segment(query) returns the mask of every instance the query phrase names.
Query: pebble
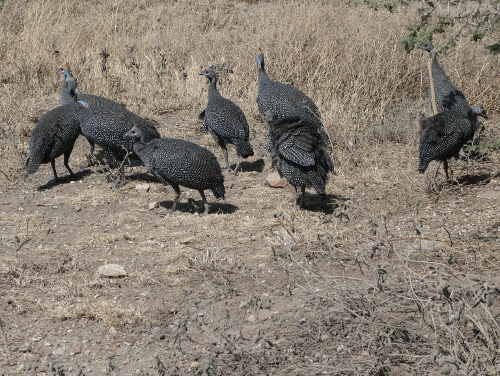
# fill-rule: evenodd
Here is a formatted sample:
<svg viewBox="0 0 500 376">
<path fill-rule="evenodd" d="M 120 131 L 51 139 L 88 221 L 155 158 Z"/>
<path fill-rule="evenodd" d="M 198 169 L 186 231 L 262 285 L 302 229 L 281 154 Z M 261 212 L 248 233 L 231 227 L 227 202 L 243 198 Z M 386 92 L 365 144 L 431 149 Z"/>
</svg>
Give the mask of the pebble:
<svg viewBox="0 0 500 376">
<path fill-rule="evenodd" d="M 284 178 L 281 178 L 278 172 L 271 172 L 266 176 L 265 183 L 266 184 L 272 187 L 277 188 L 283 188 L 288 185 L 288 181 Z"/>
<path fill-rule="evenodd" d="M 148 208 L 149 210 L 153 210 L 158 207 L 159 207 L 159 203 L 157 202 L 151 202 L 150 204 L 149 202 Z"/>
<path fill-rule="evenodd" d="M 32 350 L 32 346 L 29 344 L 27 343 L 17 349 L 19 350 L 17 351 L 25 353 L 27 352 L 31 352 Z"/>
<path fill-rule="evenodd" d="M 97 270 L 97 274 L 102 278 L 109 278 L 124 277 L 128 275 L 123 266 L 116 264 L 107 264 L 100 266 Z"/>
<path fill-rule="evenodd" d="M 137 184 L 135 187 L 136 190 L 144 192 L 150 191 L 149 190 L 151 186 L 150 184 Z"/>
<path fill-rule="evenodd" d="M 75 212 L 79 212 L 83 209 L 79 206 L 74 206 L 73 209 Z"/>
<path fill-rule="evenodd" d="M 192 242 L 195 238 L 194 236 L 189 236 L 191 237 L 187 237 L 180 241 L 180 244 L 182 244 L 186 245 Z"/>
</svg>

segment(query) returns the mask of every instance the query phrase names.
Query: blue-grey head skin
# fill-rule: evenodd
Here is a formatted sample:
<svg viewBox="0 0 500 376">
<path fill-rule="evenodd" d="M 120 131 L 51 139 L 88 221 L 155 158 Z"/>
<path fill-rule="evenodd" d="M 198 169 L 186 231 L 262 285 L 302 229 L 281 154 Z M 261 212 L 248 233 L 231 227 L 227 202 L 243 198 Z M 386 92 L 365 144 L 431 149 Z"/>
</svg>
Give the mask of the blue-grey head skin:
<svg viewBox="0 0 500 376">
<path fill-rule="evenodd" d="M 134 151 L 143 162 L 148 171 L 161 182 L 171 185 L 175 192 L 175 198 L 171 210 L 174 211 L 180 196 L 180 186 L 198 190 L 202 199 L 205 209 L 207 215 L 209 207 L 204 192 L 207 188 L 212 191 L 217 198 L 224 198 L 225 193 L 224 180 L 220 166 L 215 156 L 207 149 L 190 141 L 171 138 L 158 138 L 145 142 L 141 129 L 135 126 L 125 134 L 124 138 L 132 140 Z"/>
<path fill-rule="evenodd" d="M 210 132 L 214 139 L 221 148 L 223 152 L 227 170 L 237 175 L 240 165 L 240 157 L 245 158 L 255 155 L 253 149 L 249 141 L 249 126 L 244 113 L 237 104 L 220 94 L 216 86 L 218 77 L 213 67 L 209 66 L 198 74 L 203 75 L 209 80 L 208 97 L 207 105 L 204 111 L 201 113 L 199 118 L 204 121 L 204 127 Z M 237 162 L 234 170 L 231 170 L 229 162 L 226 144 L 234 144 L 237 154 Z"/>
<path fill-rule="evenodd" d="M 210 66 L 197 74 L 199 75 L 203 75 L 207 78 L 210 83 L 214 85 L 215 88 L 217 81 L 218 78 L 217 75 L 212 66 Z"/>
<path fill-rule="evenodd" d="M 258 66 L 260 70 L 265 70 L 264 54 L 261 51 L 260 53 L 256 55 L 256 59 L 258 64 Z"/>
<path fill-rule="evenodd" d="M 484 105 L 478 105 L 480 106 L 476 106 L 472 107 L 472 111 L 474 115 L 480 116 L 486 119 L 488 119 L 488 117 L 486 111 L 483 106 Z"/>
<path fill-rule="evenodd" d="M 427 41 L 418 47 L 419 48 L 424 50 L 428 52 L 432 52 L 430 51 L 434 50 L 434 46 L 432 42 L 432 41 L 429 40 Z"/>
</svg>

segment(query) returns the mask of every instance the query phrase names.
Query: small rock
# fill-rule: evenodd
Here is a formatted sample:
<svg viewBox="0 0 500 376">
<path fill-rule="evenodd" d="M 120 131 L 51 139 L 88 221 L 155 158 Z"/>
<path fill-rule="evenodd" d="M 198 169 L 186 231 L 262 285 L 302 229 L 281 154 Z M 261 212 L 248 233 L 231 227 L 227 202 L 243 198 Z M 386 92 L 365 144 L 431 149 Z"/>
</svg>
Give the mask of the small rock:
<svg viewBox="0 0 500 376">
<path fill-rule="evenodd" d="M 17 351 L 25 353 L 27 352 L 31 352 L 32 348 L 33 347 L 29 344 L 27 343 L 17 349 L 19 350 Z"/>
<path fill-rule="evenodd" d="M 248 306 L 248 302 L 244 301 L 241 301 L 239 305 L 239 309 L 246 308 Z"/>
<path fill-rule="evenodd" d="M 148 205 L 149 210 L 153 210 L 158 207 L 159 207 L 159 203 L 157 202 L 153 202 L 149 203 L 149 207 Z"/>
<path fill-rule="evenodd" d="M 150 191 L 149 190 L 151 186 L 150 184 L 137 184 L 135 187 L 136 190 L 144 192 Z"/>
<path fill-rule="evenodd" d="M 254 315 L 250 315 L 247 320 L 249 322 L 256 322 L 257 320 L 256 316 Z"/>
<path fill-rule="evenodd" d="M 267 176 L 265 180 L 265 184 L 275 188 L 283 188 L 288 185 L 288 181 L 284 178 L 281 178 L 278 172 L 272 172 L 267 175 Z"/>
<path fill-rule="evenodd" d="M 99 277 L 104 278 L 109 278 L 124 277 L 128 275 L 123 266 L 116 264 L 107 264 L 99 267 L 97 270 Z"/>
<path fill-rule="evenodd" d="M 252 242 L 253 239 L 249 237 L 241 237 L 243 238 L 238 238 L 238 243 L 242 244 L 246 244 Z"/>
<path fill-rule="evenodd" d="M 117 331 L 115 327 L 111 326 L 109 329 L 109 334 L 114 335 L 118 332 Z"/>
<path fill-rule="evenodd" d="M 192 362 L 190 367 L 193 368 L 198 368 L 200 365 L 200 363 L 195 361 L 196 362 Z"/>
<path fill-rule="evenodd" d="M 189 236 L 191 237 L 187 237 L 180 241 L 180 244 L 182 244 L 186 245 L 192 242 L 195 238 L 194 236 Z"/>
<path fill-rule="evenodd" d="M 79 212 L 83 209 L 79 206 L 74 206 L 73 210 L 77 212 Z"/>
</svg>

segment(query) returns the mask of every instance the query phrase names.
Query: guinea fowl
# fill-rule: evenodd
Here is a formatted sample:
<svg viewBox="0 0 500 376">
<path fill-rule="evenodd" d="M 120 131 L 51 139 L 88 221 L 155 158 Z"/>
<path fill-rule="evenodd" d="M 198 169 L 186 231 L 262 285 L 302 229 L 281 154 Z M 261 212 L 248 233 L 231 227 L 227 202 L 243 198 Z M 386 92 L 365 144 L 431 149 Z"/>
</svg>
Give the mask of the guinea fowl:
<svg viewBox="0 0 500 376">
<path fill-rule="evenodd" d="M 245 158 L 255 155 L 253 149 L 249 141 L 249 127 L 245 116 L 241 108 L 232 101 L 223 97 L 219 92 L 216 86 L 218 77 L 212 67 L 209 67 L 198 74 L 206 76 L 209 81 L 208 96 L 207 106 L 202 113 L 202 118 L 204 121 L 204 125 L 221 148 L 223 152 L 226 165 L 228 170 L 236 174 L 240 166 L 240 157 Z M 234 171 L 230 169 L 226 144 L 232 144 L 236 147 L 237 161 Z"/>
<path fill-rule="evenodd" d="M 68 92 L 73 102 L 55 108 L 49 111 L 40 118 L 31 133 L 30 140 L 30 155 L 26 162 L 26 167 L 29 174 L 36 172 L 41 164 L 47 163 L 51 163 L 55 181 L 59 183 L 59 179 L 55 165 L 55 159 L 64 154 L 64 164 L 71 176 L 75 176 L 69 165 L 69 158 L 80 132 L 79 122 L 85 112 L 89 107 L 87 103 L 78 100 L 76 92 L 77 81 L 72 77 L 66 81 Z"/>
<path fill-rule="evenodd" d="M 80 125 L 82 134 L 88 139 L 91 146 L 91 153 L 94 151 L 92 145 L 96 144 L 102 148 L 112 159 L 107 163 L 112 167 L 120 166 L 119 174 L 115 182 L 116 187 L 125 183 L 123 164 L 124 159 L 128 157 L 137 159 L 132 150 L 132 143 L 124 141 L 124 135 L 132 128 L 136 126 L 140 129 L 146 142 L 161 136 L 153 123 L 130 111 L 120 104 L 107 98 L 90 94 L 78 94 L 80 98 L 90 105 L 91 111 L 85 112 L 81 120 Z M 68 64 L 58 70 L 66 77 L 62 85 L 63 89 L 71 73 Z M 67 101 L 66 95 L 61 95 L 61 102 Z M 63 94 L 64 90 L 60 92 Z"/>
<path fill-rule="evenodd" d="M 486 112 L 482 106 L 475 107 L 465 106 L 454 106 L 431 117 L 425 118 L 421 120 L 419 156 L 420 161 L 419 166 L 419 172 L 424 173 L 432 160 L 439 161 L 436 171 L 430 184 L 433 189 L 437 192 L 436 179 L 437 173 L 442 161 L 448 182 L 450 179 L 448 172 L 449 168 L 447 159 L 456 156 L 459 152 L 463 145 L 473 138 L 475 132 L 479 126 L 479 122 L 476 116 L 481 116 L 487 118 Z"/>
<path fill-rule="evenodd" d="M 270 127 L 268 139 L 268 148 L 271 156 L 272 164 L 277 170 L 281 177 L 285 177 L 294 188 L 294 203 L 296 206 L 297 187 L 301 187 L 301 194 L 300 207 L 303 207 L 305 191 L 305 187 L 313 187 L 321 197 L 325 197 L 325 186 L 328 172 L 333 170 L 333 164 L 326 150 L 326 146 L 323 138 L 316 125 L 306 120 L 298 118 L 289 118 L 279 121 L 271 111 L 267 111 L 260 116 L 269 123 Z"/>
<path fill-rule="evenodd" d="M 213 153 L 201 146 L 192 142 L 180 139 L 168 138 L 157 138 L 147 142 L 139 127 L 135 126 L 125 134 L 125 138 L 131 140 L 134 151 L 143 162 L 149 172 L 161 181 L 172 186 L 175 192 L 175 198 L 171 210 L 174 212 L 180 197 L 180 186 L 198 190 L 202 199 L 204 207 L 204 215 L 210 210 L 203 190 L 211 189 L 216 198 L 224 198 L 225 194 L 224 179 L 219 163 Z"/>
</svg>

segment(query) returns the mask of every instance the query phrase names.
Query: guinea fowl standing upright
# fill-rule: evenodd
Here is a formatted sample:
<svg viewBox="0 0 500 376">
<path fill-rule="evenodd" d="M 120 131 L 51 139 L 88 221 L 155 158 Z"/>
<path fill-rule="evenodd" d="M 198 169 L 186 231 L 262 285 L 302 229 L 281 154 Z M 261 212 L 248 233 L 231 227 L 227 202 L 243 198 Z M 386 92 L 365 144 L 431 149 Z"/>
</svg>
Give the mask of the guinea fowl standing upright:
<svg viewBox="0 0 500 376">
<path fill-rule="evenodd" d="M 224 198 L 225 193 L 224 180 L 220 166 L 215 156 L 208 150 L 201 146 L 186 140 L 170 138 L 159 138 L 146 142 L 140 128 L 135 126 L 124 136 L 132 141 L 134 151 L 143 162 L 149 172 L 161 181 L 171 185 L 175 192 L 175 198 L 171 210 L 174 211 L 179 200 L 180 194 L 180 186 L 196 189 L 200 194 L 205 208 L 204 213 L 208 213 L 209 207 L 203 190 L 210 189 L 217 198 Z"/>
<path fill-rule="evenodd" d="M 256 99 L 260 113 L 263 114 L 268 111 L 272 113 L 277 123 L 291 119 L 300 119 L 316 126 L 325 144 L 329 142 L 329 138 L 324 130 L 319 109 L 311 98 L 298 89 L 286 84 L 271 80 L 265 69 L 264 53 L 258 53 L 256 57 L 259 69 L 258 78 L 258 93 Z"/>
<path fill-rule="evenodd" d="M 212 67 L 209 67 L 198 74 L 206 76 L 209 81 L 208 96 L 207 105 L 203 115 L 204 124 L 223 151 L 226 165 L 228 170 L 236 174 L 240 166 L 240 157 L 245 158 L 254 155 L 253 149 L 249 141 L 249 127 L 245 116 L 241 108 L 232 101 L 222 96 L 217 89 L 217 76 Z M 231 171 L 228 159 L 228 153 L 226 145 L 227 143 L 235 145 L 237 154 L 237 163 L 234 170 Z"/>
<path fill-rule="evenodd" d="M 478 116 L 487 117 L 483 106 L 471 107 L 464 95 L 453 83 L 446 74 L 437 60 L 434 46 L 430 40 L 419 47 L 430 53 L 430 59 L 428 64 L 430 84 L 429 95 L 433 116 L 421 120 L 419 158 L 420 156 L 419 172 L 423 174 L 432 160 L 437 160 L 438 164 L 430 186 L 437 192 L 436 178 L 442 161 L 448 182 L 450 178 L 448 172 L 449 168 L 447 159 L 457 155 L 462 147 L 473 138 L 475 132 L 479 126 Z"/>
<path fill-rule="evenodd" d="M 270 124 L 268 146 L 271 156 L 272 164 L 277 170 L 281 177 L 285 177 L 294 188 L 295 205 L 296 205 L 297 187 L 301 188 L 300 208 L 304 203 L 305 187 L 313 187 L 321 197 L 325 196 L 325 186 L 328 172 L 333 170 L 333 164 L 326 150 L 326 144 L 316 124 L 300 118 L 289 118 L 279 121 L 273 113 L 268 110 L 260 116 Z"/>
<path fill-rule="evenodd" d="M 30 155 L 26 162 L 26 167 L 29 174 L 36 172 L 41 164 L 50 162 L 53 170 L 55 181 L 60 182 L 55 167 L 55 159 L 64 154 L 64 164 L 72 177 L 74 174 L 69 166 L 69 158 L 76 140 L 80 133 L 80 129 L 79 122 L 86 110 L 82 110 L 82 108 L 89 108 L 88 104 L 77 99 L 76 88 L 78 82 L 72 77 L 66 81 L 67 90 L 73 102 L 54 108 L 42 116 L 37 123 L 31 133 L 30 140 Z"/>
<path fill-rule="evenodd" d="M 81 120 L 80 125 L 82 134 L 88 139 L 91 146 L 91 154 L 93 151 L 92 145 L 96 144 L 103 148 L 104 151 L 114 159 L 114 162 L 109 162 L 110 165 L 115 165 L 120 162 L 120 168 L 119 175 L 115 182 L 117 186 L 122 185 L 125 181 L 122 161 L 126 158 L 129 152 L 133 153 L 128 157 L 135 158 L 132 148 L 132 143 L 124 141 L 124 136 L 129 130 L 135 126 L 140 128 L 146 142 L 161 137 L 153 123 L 130 111 L 120 104 L 107 98 L 90 94 L 78 94 L 80 98 L 90 105 L 91 111 L 85 112 Z M 63 89 L 72 73 L 67 64 L 59 70 L 66 78 L 62 85 Z M 61 94 L 61 103 L 69 100 L 62 89 Z"/>
<path fill-rule="evenodd" d="M 441 162 L 442 162 L 448 181 L 449 179 L 447 159 L 456 156 L 459 152 L 463 145 L 473 138 L 475 132 L 479 126 L 479 122 L 476 116 L 481 116 L 487 118 L 486 112 L 482 106 L 474 107 L 459 101 L 460 104 L 455 105 L 431 117 L 425 118 L 420 121 L 421 128 L 420 132 L 419 163 L 419 172 L 424 173 L 432 160 L 437 160 L 439 163 L 435 173 L 431 182 L 431 186 L 437 193 L 436 178 Z"/>
</svg>

